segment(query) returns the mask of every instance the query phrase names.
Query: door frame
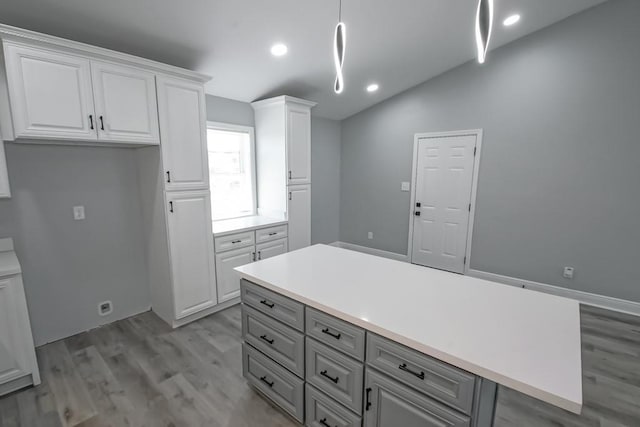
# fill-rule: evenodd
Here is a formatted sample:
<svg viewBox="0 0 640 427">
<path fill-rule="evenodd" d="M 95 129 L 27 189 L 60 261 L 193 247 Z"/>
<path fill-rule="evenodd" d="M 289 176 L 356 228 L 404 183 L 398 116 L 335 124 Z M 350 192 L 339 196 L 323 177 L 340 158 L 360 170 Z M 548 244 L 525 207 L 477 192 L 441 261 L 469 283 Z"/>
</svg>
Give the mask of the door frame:
<svg viewBox="0 0 640 427">
<path fill-rule="evenodd" d="M 408 242 L 407 259 L 409 263 L 413 263 L 414 212 L 415 200 L 416 196 L 417 164 L 418 144 L 420 139 L 427 138 L 435 138 L 465 136 L 472 135 L 476 137 L 476 152 L 474 160 L 472 179 L 471 200 L 470 198 L 471 208 L 469 217 L 465 255 L 466 257 L 466 262 L 464 266 L 463 274 L 468 275 L 470 269 L 472 238 L 475 219 L 476 202 L 480 160 L 482 148 L 483 129 L 472 129 L 470 130 L 422 133 L 416 133 L 414 137 L 411 183 L 411 193 L 409 211 L 409 225 Z"/>
</svg>

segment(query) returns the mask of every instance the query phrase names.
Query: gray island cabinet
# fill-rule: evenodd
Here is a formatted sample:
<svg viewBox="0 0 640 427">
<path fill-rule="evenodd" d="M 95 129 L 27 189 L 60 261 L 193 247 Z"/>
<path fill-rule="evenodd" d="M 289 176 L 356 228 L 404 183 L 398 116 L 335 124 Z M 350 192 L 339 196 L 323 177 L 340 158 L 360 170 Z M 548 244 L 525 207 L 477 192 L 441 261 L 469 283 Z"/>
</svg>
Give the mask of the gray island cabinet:
<svg viewBox="0 0 640 427">
<path fill-rule="evenodd" d="M 431 427 L 483 427 L 492 425 L 496 387 L 495 383 L 440 361 L 265 288 L 243 279 L 241 283 L 243 350 L 243 375 L 252 386 L 299 422 L 311 427 Z"/>
</svg>

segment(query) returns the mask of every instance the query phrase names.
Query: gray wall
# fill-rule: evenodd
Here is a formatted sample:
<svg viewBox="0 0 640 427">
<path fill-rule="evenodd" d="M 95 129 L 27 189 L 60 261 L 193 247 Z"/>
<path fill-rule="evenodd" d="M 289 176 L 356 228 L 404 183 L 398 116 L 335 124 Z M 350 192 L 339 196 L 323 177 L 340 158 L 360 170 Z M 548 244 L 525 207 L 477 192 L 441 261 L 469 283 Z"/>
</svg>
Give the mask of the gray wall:
<svg viewBox="0 0 640 427">
<path fill-rule="evenodd" d="M 212 121 L 248 126 L 254 126 L 254 111 L 249 103 L 229 99 L 206 94 L 207 120 Z"/>
<path fill-rule="evenodd" d="M 312 186 L 311 237 L 312 244 L 321 243 L 332 243 L 339 240 L 340 200 L 340 164 L 341 142 L 341 123 L 337 121 L 312 116 L 311 129 Z"/>
<path fill-rule="evenodd" d="M 117 319 L 126 317 L 149 309 L 150 302 L 141 228 L 141 212 L 138 181 L 134 149 L 15 144 L 5 143 L 12 198 L 0 200 L 0 237 L 13 237 L 16 251 L 22 265 L 25 288 L 35 341 L 38 345 L 65 337 Z M 97 310 L 98 302 L 112 300 L 115 312 L 107 317 L 99 317 Z M 82 221 L 73 221 L 72 207 L 76 205 L 85 205 L 86 219 Z"/>
<path fill-rule="evenodd" d="M 640 141 L 637 124 L 640 117 L 640 48 L 639 2 L 635 0 L 613 0 L 490 53 L 484 66 L 468 63 L 342 122 L 341 240 L 399 253 L 407 253 L 409 194 L 400 192 L 400 181 L 410 181 L 414 133 L 483 128 L 484 134 L 474 235 L 470 266 L 476 269 L 640 302 L 640 275 L 636 266 L 640 257 L 640 190 Z M 562 278 L 563 265 L 577 268 L 573 282 Z M 374 231 L 375 240 L 367 240 L 366 231 Z"/>
</svg>

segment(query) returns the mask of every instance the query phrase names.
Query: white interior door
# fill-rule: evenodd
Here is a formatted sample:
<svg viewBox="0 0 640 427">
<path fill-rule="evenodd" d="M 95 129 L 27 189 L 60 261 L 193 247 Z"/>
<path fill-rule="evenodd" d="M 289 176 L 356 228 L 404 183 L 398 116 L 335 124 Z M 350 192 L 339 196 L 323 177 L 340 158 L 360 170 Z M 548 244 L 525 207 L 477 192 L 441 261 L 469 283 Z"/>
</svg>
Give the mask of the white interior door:
<svg viewBox="0 0 640 427">
<path fill-rule="evenodd" d="M 301 107 L 291 106 L 287 106 L 287 156 L 289 173 L 288 178 L 289 185 L 298 184 L 307 184 L 311 183 L 311 163 L 310 158 L 311 142 L 311 121 L 310 109 Z"/>
<path fill-rule="evenodd" d="M 200 189 L 208 188 L 208 162 L 206 132 L 206 116 L 204 90 L 204 85 L 183 80 L 158 76 L 157 81 L 158 107 L 160 122 L 162 159 L 165 170 L 165 190 L 177 190 Z"/>
<path fill-rule="evenodd" d="M 292 251 L 306 247 L 311 244 L 311 185 L 302 185 L 298 186 L 288 186 L 288 242 L 289 250 Z"/>
<path fill-rule="evenodd" d="M 255 246 L 248 247 L 216 254 L 217 280 L 219 299 L 220 303 L 240 296 L 240 278 L 233 268 L 248 264 L 254 261 L 255 253 Z"/>
<path fill-rule="evenodd" d="M 98 133 L 99 139 L 103 141 L 122 142 L 133 142 L 149 144 L 159 144 L 158 111 L 157 112 L 155 78 L 154 74 L 140 69 L 107 63 L 92 61 L 91 66 Z"/>
<path fill-rule="evenodd" d="M 167 194 L 167 211 L 169 236 L 176 319 L 184 317 L 202 310 L 217 303 L 215 280 L 214 255 L 210 207 L 210 197 L 208 191 L 173 192 Z"/>
<path fill-rule="evenodd" d="M 458 273 L 464 273 L 465 258 L 473 179 L 474 157 L 477 135 L 462 135 L 461 136 L 427 137 L 418 140 L 416 170 L 414 187 L 415 195 L 412 253 L 412 262 L 418 264 Z"/>
<path fill-rule="evenodd" d="M 87 59 L 36 48 L 5 42 L 4 47 L 9 91 L 16 137 L 96 141 L 97 136 L 91 84 L 90 63 Z"/>
</svg>

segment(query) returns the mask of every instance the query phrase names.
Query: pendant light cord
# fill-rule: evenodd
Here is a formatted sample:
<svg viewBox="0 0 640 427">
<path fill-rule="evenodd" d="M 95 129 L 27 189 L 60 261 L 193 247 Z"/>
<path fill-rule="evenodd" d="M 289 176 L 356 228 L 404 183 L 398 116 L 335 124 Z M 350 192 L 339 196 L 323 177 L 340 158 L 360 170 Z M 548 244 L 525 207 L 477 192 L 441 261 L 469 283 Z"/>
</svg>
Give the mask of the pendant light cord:
<svg viewBox="0 0 640 427">
<path fill-rule="evenodd" d="M 339 0 L 339 22 L 343 21 L 341 20 L 342 4 L 342 0 Z"/>
</svg>

